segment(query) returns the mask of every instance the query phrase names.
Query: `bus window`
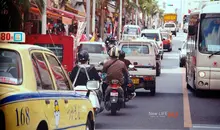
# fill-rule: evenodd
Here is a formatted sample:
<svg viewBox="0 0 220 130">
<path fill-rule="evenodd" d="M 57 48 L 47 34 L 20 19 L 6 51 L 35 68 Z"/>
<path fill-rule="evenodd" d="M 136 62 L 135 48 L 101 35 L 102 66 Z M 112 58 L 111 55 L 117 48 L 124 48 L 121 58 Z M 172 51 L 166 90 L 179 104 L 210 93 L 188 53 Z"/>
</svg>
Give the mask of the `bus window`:
<svg viewBox="0 0 220 130">
<path fill-rule="evenodd" d="M 199 49 L 200 52 L 210 54 L 215 52 L 220 51 L 220 15 L 214 17 L 210 17 L 207 15 L 203 15 L 202 17 L 200 30 Z"/>
</svg>

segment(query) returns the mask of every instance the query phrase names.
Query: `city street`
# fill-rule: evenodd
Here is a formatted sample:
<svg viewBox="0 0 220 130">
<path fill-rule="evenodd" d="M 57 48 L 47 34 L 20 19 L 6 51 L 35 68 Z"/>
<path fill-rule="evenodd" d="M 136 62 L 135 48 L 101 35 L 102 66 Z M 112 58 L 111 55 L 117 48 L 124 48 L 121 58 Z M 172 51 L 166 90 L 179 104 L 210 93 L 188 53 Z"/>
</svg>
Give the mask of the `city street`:
<svg viewBox="0 0 220 130">
<path fill-rule="evenodd" d="M 147 91 L 143 90 L 137 90 L 137 97 L 133 100 L 127 103 L 126 108 L 120 110 L 116 116 L 111 116 L 109 112 L 105 111 L 96 117 L 96 129 L 114 129 L 112 130 L 121 129 L 165 129 L 172 130 L 176 129 L 181 130 L 220 130 L 220 125 L 218 126 L 220 119 L 219 109 L 220 107 L 220 97 L 215 95 L 220 95 L 219 92 L 215 93 L 208 92 L 208 94 L 205 94 L 203 98 L 195 97 L 191 90 L 186 89 L 185 78 L 185 69 L 179 67 L 179 54 L 178 48 L 182 46 L 182 41 L 186 38 L 186 34 L 182 33 L 178 33 L 176 37 L 173 38 L 173 52 L 164 52 L 164 58 L 162 61 L 162 72 L 160 77 L 157 77 L 156 96 L 150 96 Z"/>
</svg>

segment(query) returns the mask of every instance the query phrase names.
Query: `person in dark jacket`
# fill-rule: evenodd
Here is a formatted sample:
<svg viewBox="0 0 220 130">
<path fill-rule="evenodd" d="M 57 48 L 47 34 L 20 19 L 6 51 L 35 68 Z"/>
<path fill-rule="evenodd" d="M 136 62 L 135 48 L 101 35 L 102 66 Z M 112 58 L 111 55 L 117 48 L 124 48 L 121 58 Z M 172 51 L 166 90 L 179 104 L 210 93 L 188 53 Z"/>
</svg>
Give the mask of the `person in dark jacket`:
<svg viewBox="0 0 220 130">
<path fill-rule="evenodd" d="M 123 61 L 125 64 L 128 69 L 130 64 L 131 66 L 131 62 L 127 59 L 125 59 L 125 52 L 121 50 L 119 54 L 119 60 Z"/>
<path fill-rule="evenodd" d="M 136 95 L 134 86 L 132 81 L 129 76 L 128 77 L 125 84 L 129 84 L 129 86 L 127 86 L 127 94 L 128 98 L 133 99 Z M 123 61 L 125 64 L 128 70 L 129 66 L 129 65 L 133 64 L 127 59 L 125 59 L 125 52 L 121 50 L 119 53 L 119 60 Z"/>
<path fill-rule="evenodd" d="M 89 80 L 87 76 L 84 68 L 86 68 L 86 69 L 88 73 L 88 77 L 89 75 L 90 80 L 96 80 L 101 82 L 100 76 L 99 75 L 95 67 L 91 65 L 89 65 L 89 55 L 87 51 L 83 50 L 78 53 L 78 60 L 81 64 L 76 65 L 72 70 L 71 74 L 70 75 L 70 79 L 72 82 L 73 84 L 75 80 L 75 82 L 74 86 L 82 85 L 86 85 L 87 81 Z M 78 76 L 77 77 L 77 73 L 79 69 L 79 68 L 81 68 Z M 78 79 L 75 79 L 76 78 Z"/>
</svg>

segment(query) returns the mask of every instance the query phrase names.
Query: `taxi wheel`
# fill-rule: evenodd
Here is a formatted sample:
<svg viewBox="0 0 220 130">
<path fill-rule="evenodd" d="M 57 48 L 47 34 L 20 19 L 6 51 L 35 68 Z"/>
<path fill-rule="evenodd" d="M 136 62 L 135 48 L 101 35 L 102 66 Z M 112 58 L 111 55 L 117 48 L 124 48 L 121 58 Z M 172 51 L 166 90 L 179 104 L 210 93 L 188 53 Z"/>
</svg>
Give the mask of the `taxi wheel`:
<svg viewBox="0 0 220 130">
<path fill-rule="evenodd" d="M 92 127 L 91 121 L 89 119 L 88 117 L 86 125 L 86 130 L 93 130 Z"/>
<path fill-rule="evenodd" d="M 47 121 L 41 121 L 38 126 L 37 129 L 38 130 L 48 130 L 48 126 L 46 122 Z"/>
</svg>

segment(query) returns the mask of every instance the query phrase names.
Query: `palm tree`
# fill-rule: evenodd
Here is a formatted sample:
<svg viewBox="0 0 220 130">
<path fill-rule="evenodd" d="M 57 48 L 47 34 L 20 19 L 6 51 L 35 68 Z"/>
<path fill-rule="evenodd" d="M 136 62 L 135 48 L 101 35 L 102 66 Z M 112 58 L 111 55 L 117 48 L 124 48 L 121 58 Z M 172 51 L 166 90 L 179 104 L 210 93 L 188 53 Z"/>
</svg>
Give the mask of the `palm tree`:
<svg viewBox="0 0 220 130">
<path fill-rule="evenodd" d="M 150 19 L 154 17 L 152 16 L 154 16 L 158 13 L 160 13 L 160 8 L 159 10 L 158 2 L 155 0 L 145 0 L 147 1 L 143 0 L 140 0 L 140 4 L 141 10 L 144 15 L 147 15 L 148 19 L 147 23 L 152 20 Z M 161 16 L 163 13 L 164 12 L 161 12 Z"/>
<path fill-rule="evenodd" d="M 0 31 L 20 31 L 24 29 L 24 25 L 22 28 L 22 23 L 26 21 L 27 21 L 29 12 L 30 4 L 31 2 L 28 0 L 0 0 L 0 12 L 5 12 L 0 14 L 1 22 L 4 24 L 0 24 Z M 33 0 L 33 1 L 38 7 L 41 13 L 45 7 L 45 5 L 44 0 Z M 22 12 L 24 12 L 24 17 L 22 16 Z"/>
</svg>

